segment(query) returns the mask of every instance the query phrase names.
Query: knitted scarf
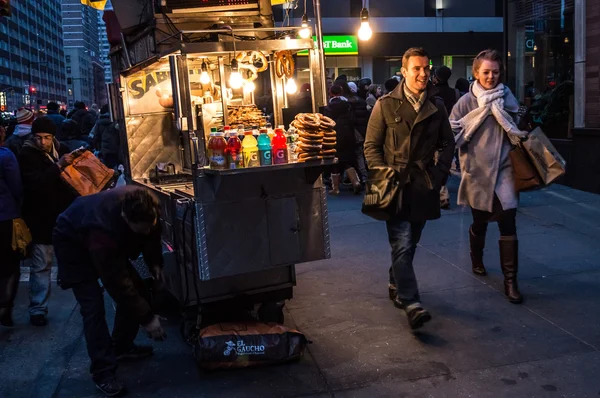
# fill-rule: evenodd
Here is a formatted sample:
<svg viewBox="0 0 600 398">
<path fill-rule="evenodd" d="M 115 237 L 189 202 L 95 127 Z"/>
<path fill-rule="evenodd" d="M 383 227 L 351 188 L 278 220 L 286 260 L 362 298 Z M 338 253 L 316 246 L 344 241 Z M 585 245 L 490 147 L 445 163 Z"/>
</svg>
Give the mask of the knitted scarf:
<svg viewBox="0 0 600 398">
<path fill-rule="evenodd" d="M 488 115 L 492 115 L 507 134 L 512 143 L 516 143 L 519 139 L 527 136 L 528 132 L 519 130 L 510 114 L 507 112 L 517 113 L 518 109 L 518 104 L 517 100 L 511 101 L 514 105 L 505 105 L 505 99 L 512 95 L 508 89 L 503 84 L 499 84 L 496 88 L 489 90 L 485 90 L 477 80 L 471 87 L 472 93 L 477 99 L 478 107 L 470 112 L 459 120 L 451 120 L 451 126 L 454 131 L 460 131 L 455 137 L 456 142 L 459 147 L 470 141 Z"/>
</svg>

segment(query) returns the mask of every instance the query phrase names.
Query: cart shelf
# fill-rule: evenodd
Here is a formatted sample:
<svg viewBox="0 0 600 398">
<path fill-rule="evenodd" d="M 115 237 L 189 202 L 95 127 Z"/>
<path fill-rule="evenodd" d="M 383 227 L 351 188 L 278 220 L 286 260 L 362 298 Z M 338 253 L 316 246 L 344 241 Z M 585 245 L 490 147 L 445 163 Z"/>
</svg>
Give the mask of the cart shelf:
<svg viewBox="0 0 600 398">
<path fill-rule="evenodd" d="M 331 160 L 312 161 L 292 163 L 257 167 L 234 169 L 224 169 L 226 170 L 211 169 L 207 166 L 202 169 L 205 174 L 216 175 L 232 175 L 267 172 L 283 170 L 307 168 L 330 166 L 335 164 L 339 161 L 336 159 Z"/>
</svg>

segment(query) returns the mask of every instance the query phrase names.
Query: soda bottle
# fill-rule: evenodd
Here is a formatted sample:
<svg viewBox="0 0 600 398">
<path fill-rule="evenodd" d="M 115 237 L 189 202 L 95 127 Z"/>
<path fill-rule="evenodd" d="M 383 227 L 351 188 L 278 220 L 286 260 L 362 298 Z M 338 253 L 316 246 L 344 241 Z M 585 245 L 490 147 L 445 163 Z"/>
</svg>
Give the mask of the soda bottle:
<svg viewBox="0 0 600 398">
<path fill-rule="evenodd" d="M 277 128 L 275 131 L 275 135 L 272 141 L 272 148 L 273 164 L 284 164 L 288 163 L 288 155 L 287 140 L 283 133 L 283 129 Z"/>
<path fill-rule="evenodd" d="M 265 166 L 272 165 L 271 148 L 271 143 L 266 128 L 260 128 L 260 134 L 258 140 L 258 144 L 260 163 L 261 166 Z"/>
<path fill-rule="evenodd" d="M 217 131 L 217 129 L 216 127 L 212 127 L 210 132 L 209 137 L 207 141 L 207 159 L 209 160 L 209 164 L 210 164 L 210 160 L 212 157 L 212 149 L 211 147 L 213 139 Z"/>
<path fill-rule="evenodd" d="M 242 144 L 235 132 L 231 132 L 228 139 L 227 144 L 226 152 L 229 164 L 229 169 L 238 169 L 244 167 L 242 152 L 241 153 Z"/>
<path fill-rule="evenodd" d="M 209 142 L 210 156 L 210 169 L 218 169 L 222 170 L 227 168 L 227 160 L 225 152 L 227 144 L 222 132 L 216 132 Z"/>
<path fill-rule="evenodd" d="M 257 141 L 252 134 L 251 130 L 244 132 L 244 138 L 242 144 L 243 163 L 245 167 L 259 167 L 260 165 Z"/>
</svg>

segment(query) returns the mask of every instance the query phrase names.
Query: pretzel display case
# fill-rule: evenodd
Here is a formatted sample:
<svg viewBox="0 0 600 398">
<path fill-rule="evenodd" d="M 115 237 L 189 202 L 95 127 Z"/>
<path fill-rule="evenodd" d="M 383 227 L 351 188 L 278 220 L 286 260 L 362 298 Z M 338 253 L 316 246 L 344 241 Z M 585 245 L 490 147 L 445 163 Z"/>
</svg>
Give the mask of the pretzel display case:
<svg viewBox="0 0 600 398">
<path fill-rule="evenodd" d="M 335 163 L 335 135 L 333 121 L 314 112 L 324 105 L 324 74 L 312 39 L 296 39 L 288 37 L 293 28 L 218 28 L 181 32 L 182 40 L 163 52 L 119 72 L 121 90 L 110 90 L 113 111 L 124 120 L 123 139 L 125 143 L 126 172 L 132 181 L 153 190 L 159 198 L 162 206 L 161 219 L 165 249 L 165 270 L 168 288 L 184 307 L 203 308 L 212 304 L 232 300 L 242 304 L 273 303 L 292 298 L 296 264 L 330 258 L 330 249 L 326 193 L 321 174 L 326 167 Z M 296 130 L 298 151 L 288 163 L 260 167 L 217 170 L 208 167 L 207 152 L 210 129 L 227 125 L 264 126 L 267 122 L 262 108 L 258 106 L 254 91 L 260 89 L 270 94 L 273 112 L 271 123 L 275 126 L 283 124 L 282 110 L 288 106 L 287 82 L 294 77 L 294 55 L 307 49 L 312 70 L 313 114 L 298 114 L 292 127 Z M 186 37 L 226 38 L 222 40 L 185 41 Z M 255 35 L 253 40 L 243 39 L 250 31 Z"/>
</svg>

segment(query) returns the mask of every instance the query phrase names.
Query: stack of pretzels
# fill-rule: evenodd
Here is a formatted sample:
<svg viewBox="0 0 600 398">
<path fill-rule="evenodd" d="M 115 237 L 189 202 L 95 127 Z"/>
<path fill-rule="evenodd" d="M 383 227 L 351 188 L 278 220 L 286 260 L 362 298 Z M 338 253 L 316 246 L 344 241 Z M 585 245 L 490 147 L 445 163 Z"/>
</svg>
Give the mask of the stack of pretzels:
<svg viewBox="0 0 600 398">
<path fill-rule="evenodd" d="M 297 130 L 298 138 L 298 144 L 296 150 L 298 153 L 298 160 L 301 162 L 326 159 L 334 159 L 336 154 L 336 141 L 335 122 L 330 118 L 318 113 L 302 113 L 297 115 L 291 125 Z"/>
</svg>

